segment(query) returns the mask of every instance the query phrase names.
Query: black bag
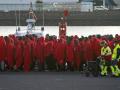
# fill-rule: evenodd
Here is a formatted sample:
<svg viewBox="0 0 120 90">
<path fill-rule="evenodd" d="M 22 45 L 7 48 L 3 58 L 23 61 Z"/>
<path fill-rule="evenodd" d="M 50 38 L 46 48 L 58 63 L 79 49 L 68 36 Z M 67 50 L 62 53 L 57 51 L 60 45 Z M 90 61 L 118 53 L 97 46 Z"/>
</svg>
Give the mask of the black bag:
<svg viewBox="0 0 120 90">
<path fill-rule="evenodd" d="M 99 74 L 99 66 L 97 62 L 95 61 L 88 61 L 87 63 L 88 67 L 87 65 L 88 69 L 88 71 L 95 77 L 97 77 Z"/>
</svg>

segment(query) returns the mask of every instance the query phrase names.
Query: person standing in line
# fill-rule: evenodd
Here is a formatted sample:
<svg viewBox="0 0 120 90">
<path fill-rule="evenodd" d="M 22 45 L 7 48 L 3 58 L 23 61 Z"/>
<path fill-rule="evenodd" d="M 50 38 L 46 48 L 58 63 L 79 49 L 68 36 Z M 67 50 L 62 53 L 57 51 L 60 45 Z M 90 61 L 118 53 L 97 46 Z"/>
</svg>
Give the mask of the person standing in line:
<svg viewBox="0 0 120 90">
<path fill-rule="evenodd" d="M 24 55 L 23 53 L 24 61 L 24 63 L 23 68 L 25 72 L 29 72 L 31 69 L 31 46 L 30 39 L 27 37 L 25 37 L 24 52 L 23 50 Z"/>
<path fill-rule="evenodd" d="M 18 71 L 22 69 L 23 60 L 23 56 L 22 52 L 23 52 L 21 41 L 20 39 L 22 38 L 16 38 L 15 45 L 15 61 L 16 65 L 15 63 L 15 69 Z"/>
<path fill-rule="evenodd" d="M 102 76 L 106 76 L 108 73 L 107 69 L 108 71 L 108 68 L 109 66 L 112 71 L 113 67 L 111 65 L 111 57 L 112 53 L 110 48 L 105 40 L 104 40 L 99 44 L 102 46 L 101 51 L 101 57 L 103 58 L 101 62 L 102 62 L 100 66 L 101 70 L 101 74 Z"/>
<path fill-rule="evenodd" d="M 120 47 L 119 40 L 115 40 L 114 43 L 114 47 L 112 57 L 112 71 L 113 75 L 117 77 L 120 76 L 120 70 L 118 66 L 119 65 L 117 65 L 120 60 Z"/>
<path fill-rule="evenodd" d="M 5 64 L 6 52 L 6 41 L 5 41 L 3 36 L 0 36 L 0 70 L 3 71 L 5 70 Z"/>
<path fill-rule="evenodd" d="M 69 38 L 67 38 L 66 52 L 66 61 L 68 65 L 68 69 L 71 71 L 75 70 L 74 69 L 74 60 L 73 62 L 74 58 L 74 48 L 71 42 L 70 36 Z"/>
<path fill-rule="evenodd" d="M 65 61 L 66 57 L 65 59 L 66 54 L 65 56 L 66 52 L 66 41 L 65 43 L 62 37 L 58 42 L 58 45 L 56 49 L 57 53 L 56 51 L 57 57 L 57 61 L 58 67 L 58 71 L 63 71 L 65 68 L 64 69 L 65 65 L 64 67 Z"/>
<path fill-rule="evenodd" d="M 8 70 L 13 70 L 15 63 L 15 47 L 14 42 L 12 38 L 8 37 L 7 39 L 7 43 L 6 54 L 6 58 L 8 66 Z"/>
</svg>

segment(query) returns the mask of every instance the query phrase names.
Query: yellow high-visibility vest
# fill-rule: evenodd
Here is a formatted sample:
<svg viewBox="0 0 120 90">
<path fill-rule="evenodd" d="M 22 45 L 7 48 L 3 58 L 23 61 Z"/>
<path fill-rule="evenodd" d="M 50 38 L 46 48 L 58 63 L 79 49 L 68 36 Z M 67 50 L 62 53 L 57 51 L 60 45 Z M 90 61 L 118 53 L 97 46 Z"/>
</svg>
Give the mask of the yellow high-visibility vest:
<svg viewBox="0 0 120 90">
<path fill-rule="evenodd" d="M 118 43 L 113 50 L 112 59 L 113 60 L 117 59 L 117 51 L 119 47 L 120 49 L 120 45 Z M 120 56 L 118 57 L 119 59 L 120 57 Z"/>
<path fill-rule="evenodd" d="M 105 47 L 102 47 L 101 50 L 101 55 L 106 56 L 112 55 L 112 52 L 109 46 Z"/>
</svg>

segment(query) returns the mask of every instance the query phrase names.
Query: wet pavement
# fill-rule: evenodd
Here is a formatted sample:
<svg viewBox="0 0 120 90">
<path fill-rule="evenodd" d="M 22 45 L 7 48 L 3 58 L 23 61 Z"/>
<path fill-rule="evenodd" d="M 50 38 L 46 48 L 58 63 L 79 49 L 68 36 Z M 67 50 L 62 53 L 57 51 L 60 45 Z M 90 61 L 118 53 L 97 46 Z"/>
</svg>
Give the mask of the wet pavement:
<svg viewBox="0 0 120 90">
<path fill-rule="evenodd" d="M 120 78 L 106 77 L 95 77 L 89 76 L 91 77 L 86 77 L 79 72 L 32 72 L 28 73 L 20 72 L 0 72 L 0 90 L 120 90 Z"/>
</svg>

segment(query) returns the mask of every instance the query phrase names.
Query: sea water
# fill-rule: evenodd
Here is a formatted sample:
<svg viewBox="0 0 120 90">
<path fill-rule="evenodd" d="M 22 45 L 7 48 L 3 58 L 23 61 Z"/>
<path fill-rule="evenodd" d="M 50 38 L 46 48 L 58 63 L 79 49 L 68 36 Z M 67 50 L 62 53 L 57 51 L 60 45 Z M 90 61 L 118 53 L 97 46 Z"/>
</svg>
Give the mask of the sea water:
<svg viewBox="0 0 120 90">
<path fill-rule="evenodd" d="M 68 26 L 67 29 L 67 35 L 69 36 L 74 35 L 72 36 L 77 35 L 80 37 L 81 36 L 86 36 L 98 34 L 104 35 L 109 34 L 115 35 L 116 34 L 120 34 L 120 26 Z M 14 34 L 16 31 L 16 26 L 0 26 L 0 36 L 6 36 L 10 34 Z M 48 34 L 53 35 L 54 35 L 58 36 L 59 34 L 59 27 L 57 26 L 45 26 L 44 29 L 44 35 Z M 28 27 L 24 26 L 19 27 L 22 29 L 20 30 L 28 29 L 26 28 Z M 41 26 L 37 26 L 34 28 L 38 29 L 41 29 Z"/>
</svg>

